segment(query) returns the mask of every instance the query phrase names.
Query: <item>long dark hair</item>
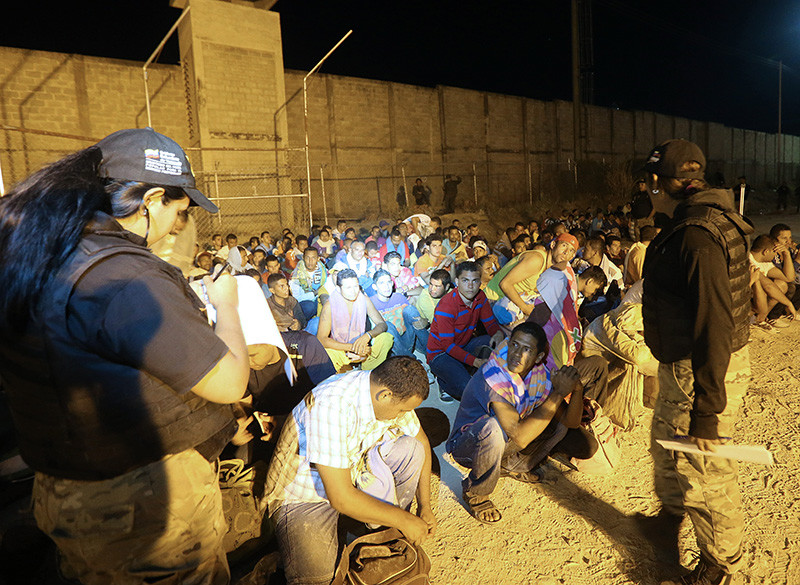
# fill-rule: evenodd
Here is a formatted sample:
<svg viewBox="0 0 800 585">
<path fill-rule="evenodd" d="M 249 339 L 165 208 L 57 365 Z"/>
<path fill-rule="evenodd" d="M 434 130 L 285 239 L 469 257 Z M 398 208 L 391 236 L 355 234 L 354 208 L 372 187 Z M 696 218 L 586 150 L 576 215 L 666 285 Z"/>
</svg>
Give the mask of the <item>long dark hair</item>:
<svg viewBox="0 0 800 585">
<path fill-rule="evenodd" d="M 74 251 L 82 236 L 85 227 L 98 210 L 115 217 L 127 217 L 138 211 L 144 195 L 153 185 L 129 181 L 103 180 L 97 174 L 102 157 L 100 149 L 94 146 L 67 156 L 39 170 L 13 188 L 0 202 L 0 283 L 0 333 L 6 337 L 14 337 L 23 333 L 33 315 L 42 293 L 60 267 Z M 164 201 L 183 198 L 185 194 L 179 187 L 165 187 Z"/>
</svg>

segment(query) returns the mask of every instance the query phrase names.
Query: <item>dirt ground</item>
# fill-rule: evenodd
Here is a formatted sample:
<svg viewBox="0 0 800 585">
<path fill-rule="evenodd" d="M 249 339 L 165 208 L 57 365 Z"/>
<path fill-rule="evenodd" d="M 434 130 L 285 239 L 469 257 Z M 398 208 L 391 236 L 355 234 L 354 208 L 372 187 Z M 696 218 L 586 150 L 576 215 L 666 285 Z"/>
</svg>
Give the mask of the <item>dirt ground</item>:
<svg viewBox="0 0 800 585">
<path fill-rule="evenodd" d="M 462 471 L 443 459 L 443 444 L 434 449 L 442 462 L 441 479 L 434 478 L 433 494 L 439 494 L 435 508 L 439 522 L 438 535 L 424 546 L 432 558 L 432 582 L 451 585 L 472 585 L 477 583 L 598 585 L 653 584 L 665 576 L 665 567 L 657 562 L 651 545 L 638 534 L 632 517 L 636 514 L 654 515 L 659 507 L 653 493 L 652 464 L 648 449 L 652 411 L 646 409 L 639 415 L 635 429 L 621 435 L 622 459 L 619 468 L 610 476 L 591 476 L 569 470 L 557 463 L 549 463 L 544 484 L 530 486 L 502 478 L 492 498 L 504 516 L 498 525 L 481 525 L 468 514 L 460 500 Z M 746 515 L 745 560 L 738 583 L 800 585 L 800 450 L 800 366 L 797 348 L 800 343 L 800 323 L 792 323 L 790 327 L 773 333 L 753 328 L 750 345 L 753 379 L 738 418 L 734 439 L 736 443 L 764 445 L 775 455 L 774 467 L 745 463 L 740 465 L 740 482 Z M 791 224 L 794 234 L 800 234 L 800 215 L 755 217 L 757 236 L 779 221 Z M 692 566 L 695 548 L 691 523 L 687 520 L 681 528 L 682 562 Z M 457 406 L 440 402 L 434 387 L 426 404 L 446 412 L 452 422 Z"/>
</svg>

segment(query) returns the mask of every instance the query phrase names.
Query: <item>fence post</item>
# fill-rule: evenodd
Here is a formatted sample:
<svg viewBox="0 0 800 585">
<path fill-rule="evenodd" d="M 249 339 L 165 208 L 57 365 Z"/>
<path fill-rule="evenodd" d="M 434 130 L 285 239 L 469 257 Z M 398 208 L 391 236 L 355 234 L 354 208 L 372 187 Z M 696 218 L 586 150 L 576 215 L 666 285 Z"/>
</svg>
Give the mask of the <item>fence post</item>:
<svg viewBox="0 0 800 585">
<path fill-rule="evenodd" d="M 216 198 L 219 211 L 217 215 L 219 227 L 221 228 L 222 224 L 222 207 L 220 199 L 218 177 L 218 172 L 215 168 L 214 174 L 215 190 L 215 198 Z"/>
<path fill-rule="evenodd" d="M 325 187 L 324 182 L 324 175 L 323 170 L 324 164 L 320 164 L 320 170 L 321 188 L 323 203 L 323 207 L 325 222 L 326 225 L 329 225 L 328 218 L 327 203 Z"/>
<path fill-rule="evenodd" d="M 529 191 L 529 205 L 532 206 L 533 202 L 532 178 L 532 173 L 530 161 L 527 164 L 528 193 Z"/>
<path fill-rule="evenodd" d="M 405 198 L 405 206 L 408 207 L 409 205 L 408 194 L 408 190 L 405 169 L 405 165 L 401 165 L 401 169 Z"/>
<path fill-rule="evenodd" d="M 476 164 L 474 161 L 472 165 L 473 175 L 473 186 L 474 198 L 476 210 L 478 209 L 478 202 L 477 185 L 477 181 Z"/>
<path fill-rule="evenodd" d="M 544 164 L 543 160 L 539 160 L 539 197 L 540 203 L 543 199 L 543 187 L 542 189 L 543 181 L 543 174 Z"/>
<path fill-rule="evenodd" d="M 376 179 L 376 185 L 377 197 L 379 213 L 382 214 L 382 209 L 380 191 L 380 178 L 376 176 L 375 181 Z"/>
</svg>

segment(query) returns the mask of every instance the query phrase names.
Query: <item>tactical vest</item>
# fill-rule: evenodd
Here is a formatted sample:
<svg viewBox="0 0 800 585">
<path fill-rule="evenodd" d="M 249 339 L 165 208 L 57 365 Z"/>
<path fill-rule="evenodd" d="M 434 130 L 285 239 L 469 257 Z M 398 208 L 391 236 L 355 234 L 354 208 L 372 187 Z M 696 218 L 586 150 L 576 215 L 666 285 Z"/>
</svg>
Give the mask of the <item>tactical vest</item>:
<svg viewBox="0 0 800 585">
<path fill-rule="evenodd" d="M 749 337 L 749 325 L 751 293 L 749 283 L 750 279 L 748 251 L 748 235 L 753 232 L 752 224 L 735 211 L 725 211 L 718 208 L 705 205 L 694 205 L 689 208 L 689 215 L 676 223 L 666 238 L 655 246 L 651 244 L 651 249 L 648 253 L 656 254 L 677 234 L 690 225 L 705 229 L 721 247 L 726 255 L 731 295 L 731 310 L 734 327 L 732 337 L 732 351 L 737 351 L 747 344 Z M 674 307 L 655 294 L 652 303 L 644 303 L 643 314 L 645 321 L 655 324 L 660 322 L 658 315 L 671 315 L 672 332 L 679 331 L 691 332 L 694 323 L 679 323 L 682 315 L 675 315 Z M 691 339 L 685 339 L 686 345 L 690 345 Z"/>
<path fill-rule="evenodd" d="M 131 365 L 120 363 L 87 348 L 69 332 L 67 320 L 69 301 L 77 281 L 90 269 L 105 270 L 101 262 L 117 254 L 144 256 L 151 260 L 184 291 L 187 301 L 200 309 L 201 304 L 178 270 L 159 260 L 147 250 L 121 237 L 89 233 L 82 239 L 76 250 L 51 280 L 38 305 L 38 310 L 25 335 L 14 342 L 0 344 L 3 381 L 15 423 L 22 458 L 35 470 L 61 478 L 96 481 L 117 476 L 175 453 L 196 447 L 228 426 L 233 418 L 230 406 L 212 403 L 191 392 L 179 394 L 162 382 Z"/>
</svg>

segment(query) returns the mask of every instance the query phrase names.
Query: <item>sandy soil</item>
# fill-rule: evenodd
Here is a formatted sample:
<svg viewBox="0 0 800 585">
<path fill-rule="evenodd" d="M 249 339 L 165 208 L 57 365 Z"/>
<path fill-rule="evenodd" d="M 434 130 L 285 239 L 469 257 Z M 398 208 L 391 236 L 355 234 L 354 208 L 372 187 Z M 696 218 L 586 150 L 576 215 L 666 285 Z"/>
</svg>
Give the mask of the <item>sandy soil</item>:
<svg viewBox="0 0 800 585">
<path fill-rule="evenodd" d="M 434 478 L 433 492 L 439 495 L 435 507 L 439 523 L 438 535 L 424 546 L 432 558 L 432 582 L 452 585 L 484 583 L 597 585 L 652 584 L 665 576 L 665 567 L 657 562 L 651 545 L 637 533 L 632 517 L 637 513 L 654 515 L 659 507 L 653 492 L 651 459 L 648 450 L 651 410 L 646 409 L 639 415 L 635 429 L 621 436 L 623 456 L 619 468 L 610 476 L 588 476 L 550 462 L 544 484 L 531 486 L 502 478 L 492 499 L 504 514 L 500 524 L 489 526 L 478 523 L 467 513 L 460 499 L 461 471 L 443 459 L 443 444 L 435 448 L 442 465 L 441 479 Z M 800 323 L 775 333 L 753 329 L 750 344 L 753 380 L 740 413 L 734 436 L 736 443 L 765 445 L 774 455 L 776 464 L 772 467 L 747 463 L 740 466 L 740 482 L 746 515 L 745 562 L 738 583 L 800 585 L 800 479 L 798 475 L 800 448 L 800 366 L 797 349 L 800 338 Z M 692 566 L 695 548 L 691 522 L 685 521 L 681 532 L 682 562 Z M 787 220 L 800 235 L 800 216 L 757 216 L 756 234 L 765 233 L 774 222 Z M 451 421 L 458 406 L 440 402 L 435 385 L 424 406 L 433 406 L 448 414 Z"/>
</svg>

